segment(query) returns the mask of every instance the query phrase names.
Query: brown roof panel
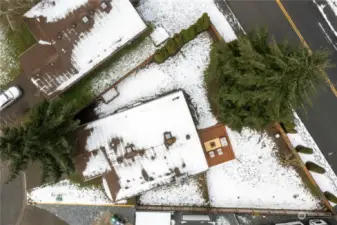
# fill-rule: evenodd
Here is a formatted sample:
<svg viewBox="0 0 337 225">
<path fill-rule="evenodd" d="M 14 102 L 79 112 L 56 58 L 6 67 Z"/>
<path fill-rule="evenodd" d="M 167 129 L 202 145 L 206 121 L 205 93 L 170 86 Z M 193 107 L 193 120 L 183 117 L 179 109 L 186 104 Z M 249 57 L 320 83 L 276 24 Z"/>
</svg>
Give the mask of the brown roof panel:
<svg viewBox="0 0 337 225">
<path fill-rule="evenodd" d="M 121 188 L 119 183 L 119 179 L 116 173 L 116 172 L 112 166 L 112 171 L 104 175 L 104 177 L 106 180 L 112 197 L 115 202 L 118 193 Z"/>
<path fill-rule="evenodd" d="M 31 76 L 34 74 L 38 73 L 40 69 L 54 61 L 58 59 L 59 56 L 56 50 L 50 45 L 35 44 L 21 55 L 20 57 L 20 61 L 21 67 L 25 74 L 29 76 Z"/>
</svg>

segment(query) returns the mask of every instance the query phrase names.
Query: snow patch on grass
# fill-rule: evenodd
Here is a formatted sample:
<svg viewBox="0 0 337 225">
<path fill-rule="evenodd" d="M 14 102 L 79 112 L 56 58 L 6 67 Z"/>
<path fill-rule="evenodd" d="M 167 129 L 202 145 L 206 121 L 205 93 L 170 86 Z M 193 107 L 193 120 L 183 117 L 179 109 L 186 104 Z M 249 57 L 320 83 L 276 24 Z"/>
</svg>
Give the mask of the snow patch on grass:
<svg viewBox="0 0 337 225">
<path fill-rule="evenodd" d="M 162 64 L 152 64 L 147 67 L 132 74 L 118 85 L 118 90 L 120 95 L 108 104 L 100 103 L 96 109 L 96 113 L 101 117 L 114 113 L 117 110 L 141 101 L 144 101 L 158 97 L 158 96 L 175 90 L 182 89 L 190 96 L 192 104 L 196 110 L 196 114 L 199 123 L 197 128 L 205 128 L 213 125 L 217 122 L 211 112 L 204 87 L 203 78 L 204 72 L 209 62 L 209 53 L 212 41 L 208 33 L 203 33 L 182 48 L 180 52 L 175 56 L 167 60 Z"/>
<path fill-rule="evenodd" d="M 314 179 L 320 188 L 323 192 L 328 191 L 336 195 L 337 197 L 337 177 L 321 151 L 310 134 L 301 120 L 296 113 L 294 113 L 296 126 L 297 134 L 287 134 L 293 146 L 295 147 L 298 145 L 300 145 L 314 149 L 313 150 L 313 154 L 307 155 L 309 154 L 303 154 L 299 153 L 300 156 L 304 163 L 308 161 L 311 161 L 325 168 L 326 173 L 322 174 L 318 174 L 314 172 L 311 173 Z M 331 202 L 332 206 L 337 204 Z"/>
<path fill-rule="evenodd" d="M 137 66 L 139 65 L 152 55 L 156 49 L 151 39 L 147 37 L 143 42 L 138 45 L 135 49 L 133 49 L 126 54 L 116 60 L 116 61 L 112 62 L 110 66 L 99 74 L 98 73 L 91 82 L 91 87 L 95 95 L 98 95 L 106 89 L 112 85 L 118 80 L 128 73 Z"/>
<path fill-rule="evenodd" d="M 203 206 L 208 202 L 203 197 L 203 192 L 198 181 L 196 177 L 192 177 L 180 184 L 178 183 L 166 186 L 163 186 L 149 191 L 141 195 L 140 200 L 142 205 L 162 205 L 185 206 Z"/>
<path fill-rule="evenodd" d="M 52 184 L 39 187 L 34 189 L 26 195 L 28 199 L 33 202 L 40 203 L 65 204 L 88 204 L 92 205 L 103 204 L 108 204 L 113 202 L 108 199 L 104 191 L 98 188 L 90 188 L 80 187 L 77 185 L 72 183 L 68 180 L 63 180 L 55 184 Z"/>
<path fill-rule="evenodd" d="M 11 79 L 11 78 L 9 75 L 12 69 L 16 67 L 15 58 L 10 54 L 11 50 L 10 50 L 9 46 L 6 45 L 6 38 L 4 29 L 5 28 L 0 26 L 0 86 L 2 86 L 8 83 Z"/>
<path fill-rule="evenodd" d="M 144 19 L 158 26 L 163 26 L 172 37 L 174 33 L 177 33 L 195 23 L 197 19 L 201 17 L 203 13 L 207 12 L 210 17 L 212 22 L 222 37 L 227 41 L 231 41 L 237 38 L 230 25 L 222 13 L 218 9 L 215 4 L 213 0 L 194 0 L 190 1 L 184 0 L 185 1 L 177 0 L 164 1 L 160 0 L 143 0 L 137 8 L 137 9 Z"/>
<path fill-rule="evenodd" d="M 319 201 L 313 197 L 311 193 L 304 187 L 301 179 L 294 169 L 290 167 L 288 168 L 283 167 L 279 162 L 276 155 L 277 148 L 274 141 L 265 133 L 262 134 L 246 129 L 239 133 L 228 128 L 228 134 L 232 144 L 236 159 L 212 168 L 208 171 L 207 176 L 210 200 L 210 204 L 215 207 L 253 208 L 290 209 L 297 209 L 310 210 L 318 208 Z"/>
</svg>

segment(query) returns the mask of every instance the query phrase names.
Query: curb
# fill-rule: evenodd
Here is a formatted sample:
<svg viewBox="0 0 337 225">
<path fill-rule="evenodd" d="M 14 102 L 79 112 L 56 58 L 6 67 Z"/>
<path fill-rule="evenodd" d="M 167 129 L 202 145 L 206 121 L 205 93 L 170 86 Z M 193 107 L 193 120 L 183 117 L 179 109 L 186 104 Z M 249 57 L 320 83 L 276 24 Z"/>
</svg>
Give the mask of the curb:
<svg viewBox="0 0 337 225">
<path fill-rule="evenodd" d="M 47 205 L 64 206 L 104 206 L 117 207 L 121 207 L 128 208 L 126 207 L 132 208 L 130 207 L 135 207 L 135 205 L 122 204 L 106 203 L 96 203 L 98 204 L 92 203 L 71 203 L 53 202 L 33 202 L 33 205 Z"/>
<path fill-rule="evenodd" d="M 306 216 L 317 217 L 330 217 L 332 213 L 320 211 L 293 210 L 281 209 L 261 209 L 239 208 L 226 208 L 204 207 L 195 207 L 173 206 L 157 206 L 149 205 L 147 206 L 136 206 L 136 210 L 151 211 L 180 211 L 191 212 L 214 213 L 233 213 L 237 214 L 268 215 L 298 215 L 302 213 L 306 214 Z"/>
<path fill-rule="evenodd" d="M 328 200 L 325 196 L 320 188 L 317 184 L 316 182 L 300 157 L 298 153 L 295 149 L 293 145 L 291 144 L 289 139 L 286 133 L 280 125 L 279 123 L 275 123 L 274 127 L 280 132 L 282 138 L 285 142 L 295 157 L 296 159 L 300 164 L 301 169 L 303 170 L 309 180 L 315 187 L 319 191 L 320 195 L 320 199 L 331 213 L 335 216 L 336 212 Z"/>
<path fill-rule="evenodd" d="M 19 215 L 16 223 L 15 224 L 15 225 L 19 225 L 21 223 L 23 216 L 26 206 L 27 200 L 27 187 L 26 189 L 27 184 L 26 180 L 26 176 L 25 172 L 22 172 L 23 180 L 23 192 L 24 190 L 23 202 L 21 211 Z"/>
</svg>

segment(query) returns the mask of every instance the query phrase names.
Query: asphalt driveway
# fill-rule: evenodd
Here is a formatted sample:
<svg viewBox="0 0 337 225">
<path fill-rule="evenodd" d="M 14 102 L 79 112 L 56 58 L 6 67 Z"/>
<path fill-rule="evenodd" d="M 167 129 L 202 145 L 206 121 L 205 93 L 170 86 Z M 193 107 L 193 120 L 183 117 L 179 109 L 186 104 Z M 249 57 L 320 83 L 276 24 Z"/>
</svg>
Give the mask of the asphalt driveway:
<svg viewBox="0 0 337 225">
<path fill-rule="evenodd" d="M 0 122 L 1 126 L 5 125 L 9 123 L 11 124 L 17 121 L 23 117 L 29 110 L 31 107 L 35 105 L 44 100 L 44 98 L 38 91 L 38 90 L 28 78 L 23 74 L 21 74 L 13 81 L 8 84 L 8 87 L 13 86 L 17 86 L 21 89 L 22 93 L 22 96 L 18 99 L 11 105 L 0 112 Z"/>
<path fill-rule="evenodd" d="M 0 165 L 1 174 L 0 179 L 0 191 L 1 195 L 0 202 L 0 225 L 16 225 L 20 221 L 24 207 L 26 202 L 25 200 L 26 196 L 25 191 L 25 181 L 23 173 L 19 175 L 16 179 L 6 184 L 8 177 L 9 173 L 7 165 L 1 164 Z"/>
</svg>

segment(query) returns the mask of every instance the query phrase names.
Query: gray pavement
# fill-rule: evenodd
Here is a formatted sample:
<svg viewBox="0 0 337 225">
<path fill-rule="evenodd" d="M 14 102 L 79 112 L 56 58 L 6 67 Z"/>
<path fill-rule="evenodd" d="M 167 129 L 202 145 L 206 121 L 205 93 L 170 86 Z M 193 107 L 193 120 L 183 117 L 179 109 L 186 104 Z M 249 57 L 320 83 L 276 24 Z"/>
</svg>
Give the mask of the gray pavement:
<svg viewBox="0 0 337 225">
<path fill-rule="evenodd" d="M 0 202 L 0 225 L 15 225 L 21 218 L 22 214 L 25 204 L 25 180 L 23 174 L 19 175 L 16 179 L 8 183 L 6 183 L 8 179 L 9 172 L 7 166 L 0 163 L 1 176 L 0 177 L 0 191 L 1 195 Z"/>
<path fill-rule="evenodd" d="M 308 109 L 306 113 L 299 112 L 301 118 L 310 133 L 328 161 L 335 173 L 337 172 L 337 141 L 335 127 L 337 127 L 337 98 L 328 87 L 318 87 L 318 96 L 312 100 L 314 106 Z M 299 44 L 300 41 L 280 9 L 275 0 L 264 1 L 254 0 L 227 0 L 228 4 L 245 30 L 250 30 L 258 26 L 263 26 L 268 28 L 270 33 L 275 36 L 276 40 L 281 41 L 287 38 L 290 43 Z M 333 43 L 337 43 L 337 39 L 333 36 L 331 31 L 319 12 L 316 5 L 310 0 L 293 1 L 289 0 L 284 0 L 283 4 L 299 30 L 313 51 L 322 47 L 328 49 L 332 54 L 331 61 L 337 65 L 337 52 L 328 40 L 321 27 L 322 26 L 330 37 Z M 328 75 L 330 79 L 336 86 L 337 82 L 337 66 L 328 70 Z"/>
<path fill-rule="evenodd" d="M 234 225 L 274 225 L 278 223 L 283 223 L 295 221 L 299 221 L 298 216 L 292 216 L 288 215 L 278 216 L 271 215 L 267 216 L 257 216 L 246 214 L 239 214 L 228 213 L 224 214 L 209 214 L 211 221 L 216 222 L 216 225 L 229 225 L 227 224 Z M 197 213 L 179 212 L 174 212 L 171 219 L 175 220 L 175 225 L 205 225 L 211 223 L 201 223 L 197 221 L 182 221 L 182 215 L 187 214 L 195 214 Z M 337 221 L 332 217 L 319 218 L 326 221 L 331 225 L 337 225 Z M 308 218 L 301 220 L 305 225 L 307 225 L 309 220 L 314 218 Z"/>
<path fill-rule="evenodd" d="M 131 207 L 126 207 L 104 206 L 79 206 L 57 205 L 38 205 L 38 207 L 51 213 L 54 214 L 61 219 L 65 221 L 70 225 L 90 225 L 99 214 L 101 212 L 108 211 L 125 216 L 130 223 L 134 225 L 135 213 L 135 208 Z"/>
<path fill-rule="evenodd" d="M 45 210 L 39 208 L 35 206 L 26 206 L 21 223 L 19 224 L 22 225 L 68 225 L 68 223 L 67 223 L 53 214 Z"/>
</svg>

